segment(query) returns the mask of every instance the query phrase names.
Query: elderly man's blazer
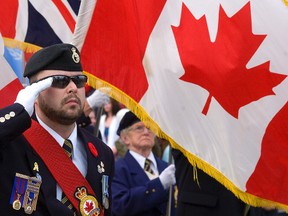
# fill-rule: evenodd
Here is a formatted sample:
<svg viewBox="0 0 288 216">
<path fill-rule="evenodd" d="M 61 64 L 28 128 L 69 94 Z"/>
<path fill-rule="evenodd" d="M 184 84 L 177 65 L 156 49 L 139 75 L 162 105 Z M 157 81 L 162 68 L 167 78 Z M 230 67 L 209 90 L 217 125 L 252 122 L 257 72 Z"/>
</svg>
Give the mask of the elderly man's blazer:
<svg viewBox="0 0 288 216">
<path fill-rule="evenodd" d="M 113 216 L 130 216 L 134 215 L 141 216 L 157 216 L 166 215 L 166 209 L 169 195 L 168 190 L 164 190 L 159 178 L 153 179 L 155 180 L 150 180 L 143 169 L 130 153 L 129 150 L 123 159 L 119 159 L 119 160 L 115 162 L 115 175 L 113 179 L 112 186 L 112 201 L 113 205 L 112 209 L 113 213 Z M 156 160 L 158 168 L 158 172 L 161 173 L 168 165 L 167 163 L 161 160 L 156 157 Z M 171 215 L 172 216 L 174 215 L 174 202 L 172 202 Z M 174 200 L 174 197 L 171 198 Z"/>
</svg>

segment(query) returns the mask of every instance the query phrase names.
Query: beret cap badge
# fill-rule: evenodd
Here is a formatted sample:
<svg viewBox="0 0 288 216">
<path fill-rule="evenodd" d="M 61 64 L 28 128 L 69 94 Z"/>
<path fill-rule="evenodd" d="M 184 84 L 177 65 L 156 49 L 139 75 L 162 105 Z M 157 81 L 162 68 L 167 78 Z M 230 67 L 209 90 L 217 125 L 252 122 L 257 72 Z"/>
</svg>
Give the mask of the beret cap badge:
<svg viewBox="0 0 288 216">
<path fill-rule="evenodd" d="M 80 61 L 80 57 L 78 53 L 77 53 L 75 48 L 73 47 L 71 48 L 72 54 L 72 59 L 75 63 L 79 63 Z"/>
</svg>

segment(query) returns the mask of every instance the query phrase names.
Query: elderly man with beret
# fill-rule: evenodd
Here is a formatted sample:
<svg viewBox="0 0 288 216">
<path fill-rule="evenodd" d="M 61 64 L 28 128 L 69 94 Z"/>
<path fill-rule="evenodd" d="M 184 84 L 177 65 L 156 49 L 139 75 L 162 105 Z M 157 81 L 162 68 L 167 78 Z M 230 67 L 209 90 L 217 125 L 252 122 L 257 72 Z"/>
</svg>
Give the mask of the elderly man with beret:
<svg viewBox="0 0 288 216">
<path fill-rule="evenodd" d="M 111 185 L 114 169 L 114 157 L 112 151 L 100 140 L 84 129 L 77 127 L 75 122 L 82 114 L 84 109 L 87 115 L 92 108 L 101 105 L 97 99 L 102 94 L 98 92 L 86 100 L 84 88 L 87 78 L 83 73 L 80 58 L 80 54 L 76 47 L 70 44 L 57 44 L 42 49 L 37 52 L 29 59 L 24 72 L 24 76 L 29 78 L 30 85 L 18 93 L 15 103 L 0 110 L 0 215 L 19 216 L 17 215 L 52 216 L 93 215 L 111 215 Z"/>
<path fill-rule="evenodd" d="M 128 150 L 124 158 L 118 159 L 115 163 L 115 175 L 112 182 L 112 208 L 113 216 L 157 216 L 166 215 L 166 211 L 169 194 L 169 189 L 175 182 L 175 167 L 173 164 L 168 166 L 168 164 L 158 158 L 151 152 L 154 145 L 155 135 L 130 111 L 128 111 L 121 120 L 117 132 L 120 136 L 121 140 L 127 145 Z M 175 211 L 174 207 L 174 203 L 171 203 L 171 215 L 173 216 Z"/>
</svg>

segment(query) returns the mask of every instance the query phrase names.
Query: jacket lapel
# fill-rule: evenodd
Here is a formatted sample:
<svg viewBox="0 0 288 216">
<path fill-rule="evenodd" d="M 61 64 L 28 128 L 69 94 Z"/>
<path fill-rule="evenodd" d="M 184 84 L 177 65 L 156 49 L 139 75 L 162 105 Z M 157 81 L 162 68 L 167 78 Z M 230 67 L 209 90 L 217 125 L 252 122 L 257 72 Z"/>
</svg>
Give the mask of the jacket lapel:
<svg viewBox="0 0 288 216">
<path fill-rule="evenodd" d="M 127 165 L 129 168 L 132 177 L 133 175 L 135 179 L 135 181 L 139 183 L 139 185 L 141 185 L 146 182 L 151 180 L 149 178 L 148 176 L 147 176 L 143 169 L 136 160 L 130 153 L 129 151 L 128 151 L 125 156 L 124 159 L 125 160 Z"/>
</svg>

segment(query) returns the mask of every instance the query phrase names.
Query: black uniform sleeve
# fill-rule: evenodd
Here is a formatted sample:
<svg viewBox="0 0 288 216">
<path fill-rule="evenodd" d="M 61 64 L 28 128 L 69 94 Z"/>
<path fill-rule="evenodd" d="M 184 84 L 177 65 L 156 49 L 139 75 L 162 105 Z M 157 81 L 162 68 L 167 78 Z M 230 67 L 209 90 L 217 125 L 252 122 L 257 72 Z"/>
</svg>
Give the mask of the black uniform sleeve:
<svg viewBox="0 0 288 216">
<path fill-rule="evenodd" d="M 15 103 L 0 110 L 0 142 L 2 143 L 6 141 L 11 140 L 20 135 L 31 126 L 31 119 L 29 115 L 22 105 L 21 104 Z"/>
</svg>

